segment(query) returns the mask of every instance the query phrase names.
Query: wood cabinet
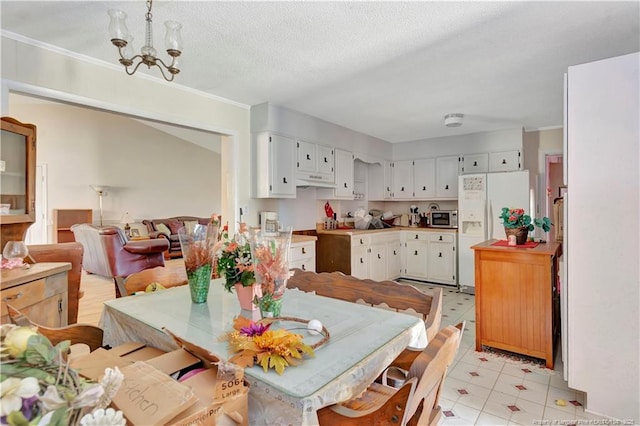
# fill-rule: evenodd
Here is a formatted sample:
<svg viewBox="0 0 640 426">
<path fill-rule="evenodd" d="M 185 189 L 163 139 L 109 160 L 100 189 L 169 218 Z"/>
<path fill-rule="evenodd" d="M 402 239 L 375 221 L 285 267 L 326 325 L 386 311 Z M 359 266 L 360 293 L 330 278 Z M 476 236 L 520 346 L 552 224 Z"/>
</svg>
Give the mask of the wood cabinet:
<svg viewBox="0 0 640 426">
<path fill-rule="evenodd" d="M 56 239 L 57 243 L 72 242 L 76 241 L 71 230 L 71 226 L 75 224 L 92 223 L 92 209 L 54 209 L 53 213 L 54 227 Z"/>
<path fill-rule="evenodd" d="M 0 251 L 7 241 L 22 241 L 28 228 L 35 220 L 35 185 L 36 163 L 36 126 L 32 124 L 26 124 L 9 117 L 2 117 L 0 121 L 1 126 L 0 163 L 0 204 L 4 205 L 0 214 Z"/>
<path fill-rule="evenodd" d="M 483 345 L 546 360 L 546 368 L 553 369 L 554 363 L 555 345 L 559 330 L 558 258 L 561 254 L 561 245 L 557 242 L 541 244 L 534 248 L 516 248 L 491 245 L 498 240 L 490 240 L 470 247 L 474 250 L 475 262 L 476 336 L 476 351 L 482 351 Z"/>
<path fill-rule="evenodd" d="M 1 274 L 2 278 L 2 295 L 0 303 L 0 323 L 10 323 L 6 305 L 8 304 L 21 311 L 32 321 L 43 326 L 54 327 L 66 326 L 68 319 L 68 295 L 67 291 L 68 281 L 68 272 L 71 268 L 71 264 L 64 262 L 57 263 L 38 263 L 31 265 L 29 269 L 20 269 L 2 270 Z"/>
<path fill-rule="evenodd" d="M 270 133 L 259 133 L 252 135 L 253 151 L 252 159 L 253 171 L 253 195 L 257 198 L 296 198 L 295 176 L 296 142 L 292 138 Z"/>
</svg>

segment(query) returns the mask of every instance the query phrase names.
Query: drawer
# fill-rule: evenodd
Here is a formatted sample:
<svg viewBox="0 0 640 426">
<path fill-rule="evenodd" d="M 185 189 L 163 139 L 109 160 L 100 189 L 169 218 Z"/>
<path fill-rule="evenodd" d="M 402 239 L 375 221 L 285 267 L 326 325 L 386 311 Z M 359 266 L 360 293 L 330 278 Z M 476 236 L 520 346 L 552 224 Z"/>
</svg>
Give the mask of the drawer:
<svg viewBox="0 0 640 426">
<path fill-rule="evenodd" d="M 453 243 L 455 240 L 455 235 L 450 233 L 431 233 L 429 236 L 429 241 L 432 242 Z"/>
<path fill-rule="evenodd" d="M 37 303 L 41 301 L 45 298 L 46 278 L 42 278 L 28 283 L 7 289 L 2 291 L 2 295 L 0 305 L 0 315 L 4 316 L 9 314 L 5 304 L 9 304 L 15 308 L 20 310 Z"/>
<path fill-rule="evenodd" d="M 428 241 L 431 233 L 429 232 L 420 232 L 406 231 L 405 238 L 406 241 Z"/>
<path fill-rule="evenodd" d="M 354 247 L 368 246 L 370 242 L 370 236 L 368 235 L 355 235 L 351 237 L 351 246 Z"/>
<path fill-rule="evenodd" d="M 307 259 L 304 259 L 290 262 L 290 269 L 300 269 L 304 271 L 308 271 L 315 272 L 316 268 L 315 259 L 309 259 L 311 258 Z"/>
<path fill-rule="evenodd" d="M 310 242 L 297 244 L 294 246 L 292 245 L 290 249 L 290 262 L 296 262 L 301 260 L 313 258 L 315 261 L 315 241 Z"/>
</svg>

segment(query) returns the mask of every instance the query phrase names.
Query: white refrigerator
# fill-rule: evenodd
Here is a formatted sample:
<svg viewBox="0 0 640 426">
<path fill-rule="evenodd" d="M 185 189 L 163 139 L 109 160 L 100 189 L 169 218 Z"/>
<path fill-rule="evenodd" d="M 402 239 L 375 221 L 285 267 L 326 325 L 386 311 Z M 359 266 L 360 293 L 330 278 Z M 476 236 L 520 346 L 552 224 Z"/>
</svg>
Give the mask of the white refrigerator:
<svg viewBox="0 0 640 426">
<path fill-rule="evenodd" d="M 474 252 L 470 247 L 481 242 L 491 239 L 506 239 L 503 225 L 499 216 L 503 207 L 516 208 L 522 208 L 530 215 L 530 187 L 529 170 L 512 172 L 491 173 L 463 175 L 459 176 L 458 219 L 458 250 L 459 288 L 463 291 L 472 293 L 475 286 Z"/>
</svg>

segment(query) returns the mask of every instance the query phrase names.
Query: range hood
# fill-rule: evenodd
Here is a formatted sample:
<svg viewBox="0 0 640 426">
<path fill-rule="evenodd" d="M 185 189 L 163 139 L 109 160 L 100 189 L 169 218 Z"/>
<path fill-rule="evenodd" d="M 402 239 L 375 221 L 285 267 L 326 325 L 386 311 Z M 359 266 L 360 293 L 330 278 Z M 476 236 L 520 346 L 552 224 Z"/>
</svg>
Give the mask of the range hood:
<svg viewBox="0 0 640 426">
<path fill-rule="evenodd" d="M 334 177 L 329 175 L 318 174 L 310 173 L 296 173 L 296 187 L 308 187 L 331 188 L 335 188 Z"/>
</svg>

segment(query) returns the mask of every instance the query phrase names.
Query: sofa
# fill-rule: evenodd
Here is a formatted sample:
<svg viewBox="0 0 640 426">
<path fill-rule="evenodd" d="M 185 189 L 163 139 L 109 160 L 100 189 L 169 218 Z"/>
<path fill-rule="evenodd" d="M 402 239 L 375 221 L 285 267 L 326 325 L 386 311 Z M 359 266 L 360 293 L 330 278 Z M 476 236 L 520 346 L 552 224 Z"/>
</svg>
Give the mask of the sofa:
<svg viewBox="0 0 640 426">
<path fill-rule="evenodd" d="M 29 255 L 34 262 L 67 262 L 71 263 L 71 268 L 68 272 L 68 325 L 77 323 L 79 300 L 82 296 L 81 285 L 81 281 L 82 265 L 84 252 L 82 244 L 78 242 L 66 242 L 68 243 L 46 244 L 28 245 Z"/>
<path fill-rule="evenodd" d="M 166 238 L 169 242 L 169 248 L 166 257 L 169 258 L 173 258 L 182 257 L 182 253 L 178 235 L 178 229 L 185 226 L 185 224 L 194 224 L 196 223 L 206 225 L 210 222 L 210 217 L 204 218 L 189 216 L 179 216 L 162 219 L 146 219 L 141 222 L 146 226 L 150 238 Z"/>
</svg>

